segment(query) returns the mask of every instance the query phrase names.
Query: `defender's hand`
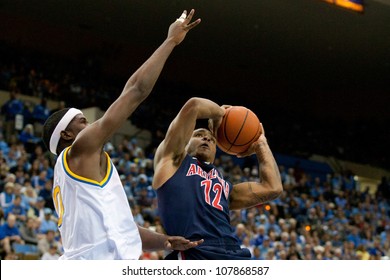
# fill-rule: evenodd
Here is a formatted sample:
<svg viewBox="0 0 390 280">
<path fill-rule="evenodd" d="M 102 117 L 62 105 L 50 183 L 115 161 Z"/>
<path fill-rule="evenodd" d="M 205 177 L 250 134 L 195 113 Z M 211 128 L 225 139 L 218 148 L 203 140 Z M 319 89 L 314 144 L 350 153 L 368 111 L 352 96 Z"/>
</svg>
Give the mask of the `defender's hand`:
<svg viewBox="0 0 390 280">
<path fill-rule="evenodd" d="M 203 243 L 204 241 L 203 239 L 196 241 L 191 241 L 180 236 L 170 236 L 165 242 L 165 249 L 172 250 L 176 250 L 183 251 L 197 246 Z"/>
<path fill-rule="evenodd" d="M 195 11 L 193 8 L 187 16 L 187 12 L 188 11 L 184 10 L 181 16 L 174 22 L 170 25 L 167 39 L 174 41 L 177 45 L 181 43 L 184 39 L 188 31 L 192 29 L 198 25 L 201 21 L 201 19 L 198 19 L 192 22 L 191 21 Z"/>
</svg>

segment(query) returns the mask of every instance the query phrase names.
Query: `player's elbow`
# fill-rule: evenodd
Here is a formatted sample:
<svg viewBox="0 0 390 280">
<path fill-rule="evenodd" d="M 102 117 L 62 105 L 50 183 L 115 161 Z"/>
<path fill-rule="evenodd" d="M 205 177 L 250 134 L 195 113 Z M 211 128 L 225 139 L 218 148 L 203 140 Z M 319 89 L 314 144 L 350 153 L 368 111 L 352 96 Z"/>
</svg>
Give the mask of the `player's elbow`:
<svg viewBox="0 0 390 280">
<path fill-rule="evenodd" d="M 277 199 L 283 192 L 283 186 L 281 182 L 272 182 L 274 183 L 268 184 L 268 188 L 269 196 L 268 196 L 270 199 L 271 200 Z"/>
<path fill-rule="evenodd" d="M 195 110 L 200 107 L 202 102 L 201 103 L 201 99 L 196 97 L 194 97 L 190 98 L 185 104 L 184 107 L 189 109 L 191 110 Z"/>
<path fill-rule="evenodd" d="M 133 94 L 136 96 L 137 100 L 142 101 L 146 99 L 149 95 L 151 91 L 151 89 L 145 85 L 144 85 L 141 83 L 137 84 L 136 84 L 133 89 Z"/>
<path fill-rule="evenodd" d="M 273 184 L 273 188 L 276 195 L 276 198 L 280 196 L 283 192 L 283 185 L 281 181 L 279 180 Z"/>
<path fill-rule="evenodd" d="M 282 183 L 279 183 L 279 185 L 278 183 L 275 191 L 275 195 L 276 195 L 275 199 L 282 195 L 283 191 L 283 187 Z"/>
<path fill-rule="evenodd" d="M 267 196 L 267 201 L 271 201 L 276 199 L 283 193 L 275 190 L 271 190 L 267 193 L 266 198 Z"/>
<path fill-rule="evenodd" d="M 181 114 L 186 114 L 189 116 L 196 116 L 201 107 L 201 100 L 199 99 L 200 98 L 195 97 L 191 98 L 186 102 L 181 111 Z"/>
</svg>

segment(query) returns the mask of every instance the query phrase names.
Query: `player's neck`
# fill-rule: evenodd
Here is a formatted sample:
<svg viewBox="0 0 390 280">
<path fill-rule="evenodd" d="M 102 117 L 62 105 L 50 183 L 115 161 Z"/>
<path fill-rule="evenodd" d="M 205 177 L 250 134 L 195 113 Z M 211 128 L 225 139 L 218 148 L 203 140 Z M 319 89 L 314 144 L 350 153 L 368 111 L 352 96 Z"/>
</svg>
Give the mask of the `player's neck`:
<svg viewBox="0 0 390 280">
<path fill-rule="evenodd" d="M 206 161 L 204 161 L 194 156 L 192 157 L 195 158 L 198 162 L 198 164 L 203 165 L 209 165 L 213 163 Z"/>
</svg>

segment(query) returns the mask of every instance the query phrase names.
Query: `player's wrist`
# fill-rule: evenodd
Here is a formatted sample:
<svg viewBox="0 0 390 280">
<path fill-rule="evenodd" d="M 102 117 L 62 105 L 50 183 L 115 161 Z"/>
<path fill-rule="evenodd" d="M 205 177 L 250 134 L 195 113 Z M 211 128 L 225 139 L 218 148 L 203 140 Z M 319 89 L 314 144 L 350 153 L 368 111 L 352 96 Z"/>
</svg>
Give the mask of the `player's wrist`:
<svg viewBox="0 0 390 280">
<path fill-rule="evenodd" d="M 258 157 L 263 158 L 263 154 L 267 151 L 269 150 L 268 142 L 267 141 L 264 136 L 264 138 L 263 139 L 259 139 L 256 143 L 255 147 L 254 148 L 255 152 Z"/>
<path fill-rule="evenodd" d="M 173 48 L 180 44 L 180 43 L 177 39 L 172 36 L 173 37 L 167 37 L 165 41 L 165 43 L 166 45 L 171 47 L 172 48 Z"/>
<path fill-rule="evenodd" d="M 169 236 L 165 236 L 164 239 L 163 246 L 164 250 L 172 250 L 172 245 L 169 239 Z"/>
<path fill-rule="evenodd" d="M 268 143 L 266 138 L 265 137 L 261 137 L 257 142 L 256 148 L 260 149 L 268 146 Z"/>
</svg>

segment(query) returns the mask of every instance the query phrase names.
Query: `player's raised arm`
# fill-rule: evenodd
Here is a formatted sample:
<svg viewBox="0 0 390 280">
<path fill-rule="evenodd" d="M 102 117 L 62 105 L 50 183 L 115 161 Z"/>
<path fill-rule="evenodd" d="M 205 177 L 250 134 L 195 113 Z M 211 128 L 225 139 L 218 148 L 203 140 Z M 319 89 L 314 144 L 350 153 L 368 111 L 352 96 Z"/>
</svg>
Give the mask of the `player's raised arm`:
<svg viewBox="0 0 390 280">
<path fill-rule="evenodd" d="M 276 199 L 283 191 L 283 187 L 278 167 L 274 157 L 264 134 L 264 130 L 262 126 L 262 133 L 257 141 L 251 145 L 249 149 L 245 153 L 238 155 L 241 157 L 255 154 L 258 160 L 259 166 L 259 172 L 260 182 L 245 182 L 234 185 L 230 198 L 230 203 L 229 205 L 231 210 L 247 208 L 251 207 Z"/>
<path fill-rule="evenodd" d="M 88 127 L 88 130 L 81 132 L 73 148 L 72 154 L 77 150 L 85 153 L 92 152 L 100 148 L 127 119 L 143 100 L 149 95 L 159 76 L 167 59 L 175 47 L 183 41 L 188 31 L 195 27 L 200 23 L 200 19 L 190 22 L 194 14 L 194 9 L 188 15 L 185 10 L 181 17 L 170 25 L 167 38 L 143 65 L 130 77 L 118 99 L 108 108 L 103 117 Z M 79 138 L 83 139 L 80 144 Z"/>
<path fill-rule="evenodd" d="M 153 183 L 153 187 L 158 188 L 164 180 L 160 180 L 160 172 L 164 174 L 164 178 L 168 176 L 169 172 L 161 167 L 167 164 L 171 167 L 173 165 L 178 166 L 186 153 L 185 149 L 195 129 L 197 119 L 214 119 L 218 120 L 222 118 L 226 110 L 214 102 L 207 99 L 194 97 L 188 100 L 175 118 L 171 123 L 164 139 L 157 149 L 154 161 L 155 178 Z"/>
</svg>

